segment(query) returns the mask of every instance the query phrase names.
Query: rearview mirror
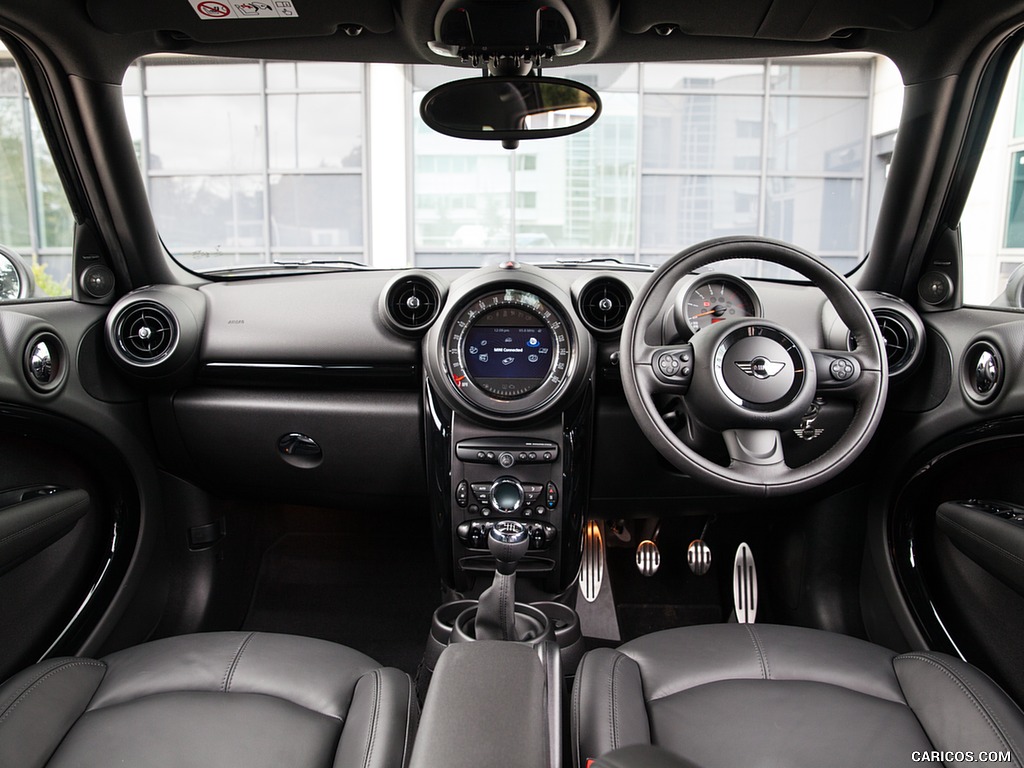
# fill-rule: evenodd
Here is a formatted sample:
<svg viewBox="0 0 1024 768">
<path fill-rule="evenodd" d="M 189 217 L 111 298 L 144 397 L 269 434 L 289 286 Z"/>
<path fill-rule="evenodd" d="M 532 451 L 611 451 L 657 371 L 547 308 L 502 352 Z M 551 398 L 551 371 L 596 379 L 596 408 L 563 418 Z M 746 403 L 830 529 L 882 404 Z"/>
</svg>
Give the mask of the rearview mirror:
<svg viewBox="0 0 1024 768">
<path fill-rule="evenodd" d="M 428 92 L 421 103 L 420 112 L 425 123 L 434 130 L 453 137 L 483 140 L 502 140 L 507 148 L 513 148 L 519 140 L 563 136 L 583 130 L 595 122 L 601 113 L 601 101 L 596 91 L 580 83 L 558 78 L 518 76 L 514 77 L 487 77 L 445 83 Z"/>
</svg>

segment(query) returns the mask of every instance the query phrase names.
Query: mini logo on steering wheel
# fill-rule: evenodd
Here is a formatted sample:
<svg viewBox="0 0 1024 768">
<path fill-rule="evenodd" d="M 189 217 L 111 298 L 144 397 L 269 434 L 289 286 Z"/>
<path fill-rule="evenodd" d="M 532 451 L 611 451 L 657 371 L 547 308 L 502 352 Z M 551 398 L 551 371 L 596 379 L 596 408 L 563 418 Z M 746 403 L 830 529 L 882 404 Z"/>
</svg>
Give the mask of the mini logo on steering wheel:
<svg viewBox="0 0 1024 768">
<path fill-rule="evenodd" d="M 785 363 L 774 362 L 763 356 L 758 356 L 749 361 L 737 362 L 735 363 L 738 368 L 747 375 L 759 379 L 766 379 L 774 376 L 781 372 L 785 367 Z"/>
</svg>

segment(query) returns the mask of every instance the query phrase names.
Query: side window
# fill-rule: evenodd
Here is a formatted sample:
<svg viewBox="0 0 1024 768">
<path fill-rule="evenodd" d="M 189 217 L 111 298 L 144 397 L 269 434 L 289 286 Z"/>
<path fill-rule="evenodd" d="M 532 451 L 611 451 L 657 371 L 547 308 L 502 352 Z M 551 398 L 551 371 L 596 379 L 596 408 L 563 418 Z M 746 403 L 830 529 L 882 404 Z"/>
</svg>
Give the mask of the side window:
<svg viewBox="0 0 1024 768">
<path fill-rule="evenodd" d="M 1019 51 L 1010 70 L 972 188 L 961 219 L 961 231 L 964 266 L 963 288 L 965 304 L 1024 308 L 1024 79 L 1022 75 L 1022 57 Z"/>
<path fill-rule="evenodd" d="M 0 301 L 69 296 L 71 292 L 74 220 L 58 175 L 16 63 L 6 48 L 0 42 Z"/>
</svg>

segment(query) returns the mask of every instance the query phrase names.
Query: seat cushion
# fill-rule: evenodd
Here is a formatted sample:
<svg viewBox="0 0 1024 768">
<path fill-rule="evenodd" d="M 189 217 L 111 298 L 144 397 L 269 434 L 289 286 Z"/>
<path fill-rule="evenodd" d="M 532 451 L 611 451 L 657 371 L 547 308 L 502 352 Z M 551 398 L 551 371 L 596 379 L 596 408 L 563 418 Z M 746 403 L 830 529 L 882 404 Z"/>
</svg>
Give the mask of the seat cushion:
<svg viewBox="0 0 1024 768">
<path fill-rule="evenodd" d="M 1021 765 L 1024 743 L 1024 714 L 988 677 L 958 659 L 935 653 L 899 654 L 855 638 L 795 627 L 727 624 L 683 628 L 654 633 L 614 649 L 599 649 L 586 654 L 577 674 L 572 706 L 574 759 L 577 765 L 624 746 L 656 744 L 704 768 L 743 765 L 832 766 L 913 765 L 915 754 L 942 752 L 1010 752 L 1012 765 Z"/>
<path fill-rule="evenodd" d="M 118 765 L 178 768 L 207 766 L 256 768 L 285 766 L 383 768 L 405 766 L 418 713 L 410 677 L 396 669 L 384 668 L 363 654 L 326 641 L 276 634 L 230 632 L 190 635 L 159 640 L 115 653 L 101 660 L 70 658 L 47 660 L 15 676 L 0 687 L 0 766 L 82 768 Z"/>
</svg>

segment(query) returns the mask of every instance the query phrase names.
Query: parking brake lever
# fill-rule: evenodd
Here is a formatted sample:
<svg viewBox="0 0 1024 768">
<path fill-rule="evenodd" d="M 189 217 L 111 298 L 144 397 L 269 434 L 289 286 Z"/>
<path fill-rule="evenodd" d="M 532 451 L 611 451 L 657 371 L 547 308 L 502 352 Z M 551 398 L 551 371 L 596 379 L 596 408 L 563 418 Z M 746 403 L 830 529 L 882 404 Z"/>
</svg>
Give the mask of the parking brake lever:
<svg viewBox="0 0 1024 768">
<path fill-rule="evenodd" d="M 493 583 L 481 595 L 476 615 L 474 631 L 477 640 L 519 640 L 515 627 L 515 582 L 517 565 L 527 551 L 529 543 L 529 530 L 519 521 L 503 520 L 496 523 L 491 529 L 488 536 L 488 549 L 497 562 Z"/>
</svg>

